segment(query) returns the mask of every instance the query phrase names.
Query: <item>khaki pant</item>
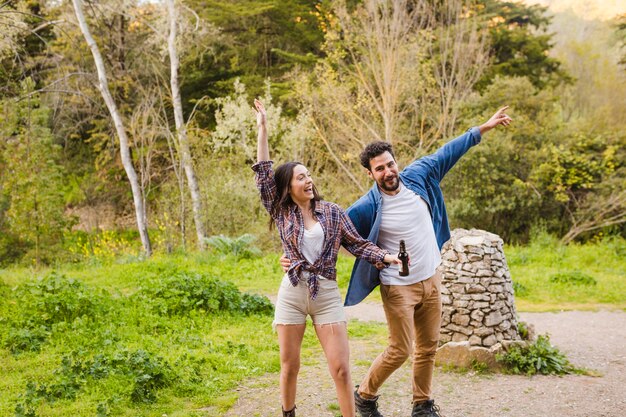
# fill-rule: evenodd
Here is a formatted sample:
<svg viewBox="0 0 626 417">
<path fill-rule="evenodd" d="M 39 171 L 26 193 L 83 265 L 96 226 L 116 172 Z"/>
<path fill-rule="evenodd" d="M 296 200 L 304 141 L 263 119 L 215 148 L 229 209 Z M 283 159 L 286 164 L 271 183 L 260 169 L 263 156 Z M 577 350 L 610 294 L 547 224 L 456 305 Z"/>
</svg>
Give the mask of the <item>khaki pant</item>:
<svg viewBox="0 0 626 417">
<path fill-rule="evenodd" d="M 367 398 L 372 398 L 387 378 L 411 356 L 413 363 L 412 369 L 413 373 L 413 402 L 420 402 L 430 399 L 435 358 L 439 339 L 442 309 L 440 290 L 441 280 L 441 272 L 436 272 L 433 276 L 416 284 L 404 286 L 392 285 L 381 285 L 380 289 L 389 331 L 388 346 L 373 362 L 359 388 L 359 393 Z"/>
</svg>

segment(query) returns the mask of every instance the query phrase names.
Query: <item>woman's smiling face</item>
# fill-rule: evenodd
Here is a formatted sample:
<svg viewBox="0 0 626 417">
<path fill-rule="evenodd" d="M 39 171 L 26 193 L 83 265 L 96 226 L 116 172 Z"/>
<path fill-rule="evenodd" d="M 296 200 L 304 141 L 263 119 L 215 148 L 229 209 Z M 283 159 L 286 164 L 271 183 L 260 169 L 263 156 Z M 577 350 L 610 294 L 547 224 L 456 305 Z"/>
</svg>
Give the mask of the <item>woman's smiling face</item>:
<svg viewBox="0 0 626 417">
<path fill-rule="evenodd" d="M 290 183 L 289 193 L 293 201 L 297 203 L 306 203 L 314 198 L 313 185 L 313 181 L 310 172 L 302 165 L 296 165 L 293 170 L 293 174 Z"/>
</svg>

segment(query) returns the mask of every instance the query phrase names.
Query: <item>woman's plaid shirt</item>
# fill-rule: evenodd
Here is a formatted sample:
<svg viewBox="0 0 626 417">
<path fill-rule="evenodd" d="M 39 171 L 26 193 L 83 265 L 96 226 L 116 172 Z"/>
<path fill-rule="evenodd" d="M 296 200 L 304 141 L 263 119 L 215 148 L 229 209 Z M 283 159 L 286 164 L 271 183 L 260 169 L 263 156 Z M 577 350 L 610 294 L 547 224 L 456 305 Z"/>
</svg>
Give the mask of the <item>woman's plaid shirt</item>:
<svg viewBox="0 0 626 417">
<path fill-rule="evenodd" d="M 322 276 L 328 279 L 336 280 L 336 264 L 338 252 L 341 245 L 354 255 L 374 264 L 382 262 L 387 252 L 360 236 L 344 210 L 336 204 L 324 201 L 317 201 L 315 205 L 315 215 L 324 232 L 324 244 L 319 258 L 311 265 L 301 253 L 301 247 L 304 231 L 304 223 L 301 211 L 296 204 L 274 218 L 283 246 L 286 256 L 290 259 L 291 263 L 287 274 L 293 286 L 297 286 L 302 271 L 308 271 L 310 274 L 307 280 L 310 295 L 313 300 L 316 296 L 319 288 L 318 281 L 318 276 Z M 256 185 L 260 192 L 262 204 L 271 215 L 273 206 L 278 203 L 277 191 L 272 167 L 273 161 L 261 161 L 251 166 L 255 173 Z"/>
</svg>

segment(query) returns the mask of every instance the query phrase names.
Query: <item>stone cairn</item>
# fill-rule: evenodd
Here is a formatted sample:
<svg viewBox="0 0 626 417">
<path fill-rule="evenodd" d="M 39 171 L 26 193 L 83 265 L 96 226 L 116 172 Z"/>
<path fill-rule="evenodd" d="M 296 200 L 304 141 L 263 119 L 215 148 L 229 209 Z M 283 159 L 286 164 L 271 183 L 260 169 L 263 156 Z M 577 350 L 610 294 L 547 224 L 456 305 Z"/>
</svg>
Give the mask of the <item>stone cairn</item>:
<svg viewBox="0 0 626 417">
<path fill-rule="evenodd" d="M 499 236 L 482 230 L 455 229 L 442 251 L 442 296 L 443 310 L 440 343 L 468 341 L 470 346 L 489 348 L 512 341 L 520 340 L 517 328 L 517 319 L 514 301 L 512 281 L 503 250 L 503 241 Z"/>
</svg>

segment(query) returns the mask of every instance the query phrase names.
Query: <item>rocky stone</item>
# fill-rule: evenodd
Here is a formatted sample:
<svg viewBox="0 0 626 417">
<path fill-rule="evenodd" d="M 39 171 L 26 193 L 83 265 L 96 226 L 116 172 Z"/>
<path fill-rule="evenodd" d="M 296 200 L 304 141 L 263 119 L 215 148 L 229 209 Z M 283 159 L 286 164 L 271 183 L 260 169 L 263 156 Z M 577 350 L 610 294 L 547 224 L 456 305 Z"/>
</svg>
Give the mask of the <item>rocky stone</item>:
<svg viewBox="0 0 626 417">
<path fill-rule="evenodd" d="M 482 345 L 488 347 L 489 347 L 497 343 L 498 342 L 497 338 L 493 335 L 490 335 L 482 339 Z"/>
<path fill-rule="evenodd" d="M 488 315 L 485 319 L 485 326 L 490 327 L 496 326 L 501 323 L 502 323 L 502 313 L 501 315 L 499 311 L 494 311 L 494 312 Z"/>
<path fill-rule="evenodd" d="M 504 291 L 504 287 L 501 285 L 490 285 L 487 289 L 489 292 L 494 293 L 501 293 Z"/>
<path fill-rule="evenodd" d="M 468 340 L 468 336 L 464 334 L 460 333 L 454 333 L 452 337 L 452 341 L 455 342 L 467 341 Z"/>
<path fill-rule="evenodd" d="M 472 364 L 476 362 L 482 364 L 486 365 L 489 369 L 494 370 L 499 370 L 502 366 L 497 362 L 495 354 L 485 347 L 471 346 L 469 349 L 469 353 L 470 363 Z"/>
<path fill-rule="evenodd" d="M 476 335 L 473 335 L 469 337 L 469 341 L 470 345 L 474 346 L 479 345 L 481 344 L 482 340 L 480 337 Z"/>
<path fill-rule="evenodd" d="M 453 315 L 451 321 L 455 324 L 462 326 L 466 326 L 470 323 L 470 319 L 469 315 L 465 315 L 459 314 L 458 313 Z"/>
<path fill-rule="evenodd" d="M 470 352 L 469 354 L 470 345 L 470 341 L 464 341 L 456 342 L 452 341 L 446 343 L 439 348 L 438 349 L 435 356 L 435 364 L 440 366 L 443 365 L 463 367 L 468 367 L 470 364 Z"/>
<path fill-rule="evenodd" d="M 467 256 L 467 257 L 470 262 L 472 262 L 479 261 L 483 259 L 483 256 L 480 255 L 476 253 L 472 253 Z"/>
<path fill-rule="evenodd" d="M 473 333 L 473 329 L 469 329 L 468 327 L 461 326 L 451 323 L 446 327 L 450 330 L 454 332 L 461 333 L 467 336 L 471 335 Z"/>
<path fill-rule="evenodd" d="M 442 290 L 443 315 L 442 320 L 441 343 L 460 341 L 467 341 L 473 347 L 482 348 L 494 346 L 501 341 L 519 340 L 512 284 L 503 250 L 503 242 L 498 236 L 484 231 L 456 229 L 442 251 L 442 265 L 440 269 L 443 273 Z"/>
<path fill-rule="evenodd" d="M 474 334 L 480 337 L 483 337 L 494 334 L 495 330 L 493 328 L 487 327 L 482 327 L 474 330 L 473 334 Z"/>
<path fill-rule="evenodd" d="M 443 254 L 442 258 L 443 260 L 452 261 L 456 261 L 458 260 L 458 256 L 456 252 L 454 251 L 447 251 Z"/>
<path fill-rule="evenodd" d="M 481 293 L 485 292 L 486 288 L 481 285 L 475 284 L 471 284 L 473 285 L 468 285 L 465 290 L 467 294 L 474 294 Z"/>
<path fill-rule="evenodd" d="M 504 350 L 508 352 L 509 351 L 514 347 L 524 348 L 528 346 L 528 342 L 520 340 L 502 340 L 504 341 L 500 342 L 503 347 Z"/>
<path fill-rule="evenodd" d="M 468 246 L 466 250 L 470 253 L 474 254 L 483 255 L 484 255 L 484 250 L 482 247 L 478 246 Z"/>
<path fill-rule="evenodd" d="M 482 322 L 483 316 L 484 318 L 484 313 L 479 310 L 473 310 L 470 314 L 470 316 L 471 318 L 480 322 Z"/>
</svg>

